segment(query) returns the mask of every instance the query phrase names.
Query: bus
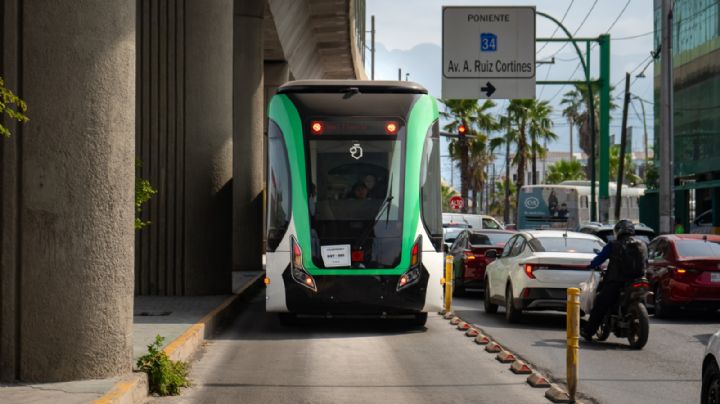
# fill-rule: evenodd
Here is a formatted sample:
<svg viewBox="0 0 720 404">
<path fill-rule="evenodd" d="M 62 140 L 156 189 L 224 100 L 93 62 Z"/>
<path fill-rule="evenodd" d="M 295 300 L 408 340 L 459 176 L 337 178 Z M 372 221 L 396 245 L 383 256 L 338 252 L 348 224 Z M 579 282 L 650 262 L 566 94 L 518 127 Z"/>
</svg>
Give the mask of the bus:
<svg viewBox="0 0 720 404">
<path fill-rule="evenodd" d="M 439 114 L 435 99 L 420 85 L 410 82 L 381 81 L 307 80 L 290 82 L 281 86 L 269 104 L 266 199 L 266 311 L 280 313 L 281 320 L 292 319 L 299 314 L 320 315 L 374 315 L 403 317 L 419 327 L 425 324 L 428 312 L 441 310 L 443 283 L 442 224 L 440 190 Z"/>
<path fill-rule="evenodd" d="M 589 181 L 566 181 L 559 184 L 527 185 L 522 186 L 519 193 L 517 229 L 577 229 L 581 223 L 590 222 L 591 218 L 590 202 L 591 192 Z M 621 217 L 639 224 L 639 213 L 638 200 L 645 193 L 645 188 L 623 186 L 621 197 Z M 609 212 L 609 218 L 614 218 L 615 198 L 617 191 L 616 184 L 610 183 L 609 188 L 610 201 Z"/>
</svg>

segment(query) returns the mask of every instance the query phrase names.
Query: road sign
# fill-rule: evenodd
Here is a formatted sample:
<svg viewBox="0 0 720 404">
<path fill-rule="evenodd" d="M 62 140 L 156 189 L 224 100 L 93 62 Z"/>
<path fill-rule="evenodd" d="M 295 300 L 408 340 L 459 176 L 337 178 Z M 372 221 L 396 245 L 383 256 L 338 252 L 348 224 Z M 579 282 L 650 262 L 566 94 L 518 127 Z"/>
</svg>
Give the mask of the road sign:
<svg viewBox="0 0 720 404">
<path fill-rule="evenodd" d="M 448 99 L 502 99 L 535 98 L 536 75 L 535 62 L 535 7 L 529 6 L 520 7 L 443 7 L 442 78 L 442 97 Z"/>
<path fill-rule="evenodd" d="M 461 210 L 464 206 L 464 201 L 462 197 L 460 196 L 454 196 L 450 198 L 449 203 L 451 209 L 456 210 Z"/>
</svg>

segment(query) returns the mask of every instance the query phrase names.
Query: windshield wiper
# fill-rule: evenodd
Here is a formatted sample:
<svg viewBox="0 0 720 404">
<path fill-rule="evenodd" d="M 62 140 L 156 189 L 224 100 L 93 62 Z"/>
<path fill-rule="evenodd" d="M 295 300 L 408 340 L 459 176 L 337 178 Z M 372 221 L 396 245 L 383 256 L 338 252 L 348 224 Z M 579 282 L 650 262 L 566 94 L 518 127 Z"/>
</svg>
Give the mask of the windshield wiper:
<svg viewBox="0 0 720 404">
<path fill-rule="evenodd" d="M 367 239 L 369 237 L 370 233 L 381 217 L 384 210 L 387 209 L 386 224 L 389 219 L 389 215 L 390 209 L 389 208 L 391 201 L 395 198 L 390 194 L 383 202 L 380 210 L 372 222 L 366 227 L 356 243 L 355 244 L 355 249 L 360 248 Z"/>
</svg>

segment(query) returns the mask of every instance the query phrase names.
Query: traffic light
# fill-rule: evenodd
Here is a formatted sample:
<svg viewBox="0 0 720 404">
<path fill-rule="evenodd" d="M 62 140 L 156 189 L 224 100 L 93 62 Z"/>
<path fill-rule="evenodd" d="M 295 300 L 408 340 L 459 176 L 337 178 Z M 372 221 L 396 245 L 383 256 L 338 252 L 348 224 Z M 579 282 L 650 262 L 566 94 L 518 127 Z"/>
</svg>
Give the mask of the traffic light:
<svg viewBox="0 0 720 404">
<path fill-rule="evenodd" d="M 463 138 L 464 138 L 467 132 L 467 130 L 466 126 L 462 123 L 458 126 L 458 132 L 460 137 Z"/>
</svg>

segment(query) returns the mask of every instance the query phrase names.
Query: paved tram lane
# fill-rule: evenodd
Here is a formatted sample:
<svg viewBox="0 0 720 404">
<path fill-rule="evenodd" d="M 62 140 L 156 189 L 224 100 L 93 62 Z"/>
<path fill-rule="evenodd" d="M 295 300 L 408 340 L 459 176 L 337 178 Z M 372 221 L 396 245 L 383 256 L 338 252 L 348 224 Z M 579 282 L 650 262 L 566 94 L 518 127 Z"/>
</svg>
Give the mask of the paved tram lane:
<svg viewBox="0 0 720 404">
<path fill-rule="evenodd" d="M 510 402 L 544 403 L 544 389 L 532 389 L 525 382 L 526 376 L 513 375 L 506 364 L 502 364 L 436 314 L 430 316 L 426 329 L 412 331 L 387 322 L 374 321 L 320 320 L 289 327 L 282 326 L 275 315 L 264 312 L 264 293 L 254 297 L 248 308 L 242 313 L 219 335 L 209 342 L 191 369 L 192 388 L 184 389 L 181 397 L 155 398 L 156 402 L 328 403 L 504 403 Z"/>
<path fill-rule="evenodd" d="M 580 349 L 578 390 L 602 403 L 694 403 L 700 401 L 702 355 L 706 344 L 712 334 L 720 328 L 720 315 L 696 312 L 683 314 L 668 320 L 659 320 L 650 315 L 650 333 L 648 343 L 643 350 L 637 351 L 630 350 L 626 340 L 612 336 L 605 342 L 586 343 L 581 338 Z M 565 380 L 565 315 L 559 312 L 526 312 L 521 323 L 511 325 L 505 321 L 503 307 L 494 315 L 486 315 L 483 310 L 482 294 L 469 293 L 466 297 L 455 299 L 452 303 L 456 313 L 468 322 L 476 324 L 511 350 L 541 369 L 545 369 L 556 380 Z"/>
</svg>

